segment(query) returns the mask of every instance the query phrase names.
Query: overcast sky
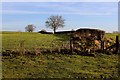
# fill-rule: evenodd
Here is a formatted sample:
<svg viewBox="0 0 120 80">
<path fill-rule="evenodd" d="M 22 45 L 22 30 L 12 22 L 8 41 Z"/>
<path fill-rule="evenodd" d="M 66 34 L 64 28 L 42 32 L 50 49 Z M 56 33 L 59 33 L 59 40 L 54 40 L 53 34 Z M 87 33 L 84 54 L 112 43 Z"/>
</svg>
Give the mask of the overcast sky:
<svg viewBox="0 0 120 80">
<path fill-rule="evenodd" d="M 63 28 L 58 29 L 58 31 L 63 30 L 69 30 L 76 29 L 74 30 L 81 28 L 95 28 L 104 30 L 108 32 L 110 32 L 118 30 L 118 3 L 116 2 L 3 2 L 2 5 L 2 11 L 1 10 L 0 13 L 2 12 L 2 23 L 2 27 L 4 31 L 25 31 L 25 26 L 29 25 L 27 24 L 32 24 L 36 26 L 36 31 L 38 31 L 42 29 L 44 29 L 48 31 L 52 31 L 51 29 L 47 28 L 46 29 L 45 22 L 49 17 L 49 16 L 54 15 L 58 15 L 63 16 L 63 17 L 65 20 L 65 27 Z"/>
</svg>

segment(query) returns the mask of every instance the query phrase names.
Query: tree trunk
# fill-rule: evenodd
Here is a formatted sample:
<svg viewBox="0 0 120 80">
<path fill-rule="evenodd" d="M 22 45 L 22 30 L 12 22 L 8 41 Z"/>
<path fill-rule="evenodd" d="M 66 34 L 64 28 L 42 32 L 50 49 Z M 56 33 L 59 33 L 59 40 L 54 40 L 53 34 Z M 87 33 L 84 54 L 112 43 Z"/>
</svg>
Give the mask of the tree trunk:
<svg viewBox="0 0 120 80">
<path fill-rule="evenodd" d="M 52 34 L 55 34 L 56 30 L 56 28 L 54 28 L 54 33 Z"/>
</svg>

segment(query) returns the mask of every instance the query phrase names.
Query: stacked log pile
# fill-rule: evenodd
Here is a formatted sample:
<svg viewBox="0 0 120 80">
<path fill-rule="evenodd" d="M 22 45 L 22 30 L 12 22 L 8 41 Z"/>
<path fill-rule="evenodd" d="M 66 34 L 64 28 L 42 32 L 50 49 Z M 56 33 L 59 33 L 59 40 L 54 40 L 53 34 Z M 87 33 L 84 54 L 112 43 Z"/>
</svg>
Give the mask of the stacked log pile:
<svg viewBox="0 0 120 80">
<path fill-rule="evenodd" d="M 101 49 L 101 40 L 98 40 L 96 36 L 95 35 L 91 36 L 83 36 L 75 35 L 71 38 L 73 38 L 73 50 L 76 52 L 81 54 L 82 52 L 82 54 L 87 53 L 96 53 L 94 52 Z M 114 44 L 116 42 L 111 38 L 105 38 L 103 39 L 104 43 L 104 49 L 105 49 L 110 46 Z"/>
</svg>

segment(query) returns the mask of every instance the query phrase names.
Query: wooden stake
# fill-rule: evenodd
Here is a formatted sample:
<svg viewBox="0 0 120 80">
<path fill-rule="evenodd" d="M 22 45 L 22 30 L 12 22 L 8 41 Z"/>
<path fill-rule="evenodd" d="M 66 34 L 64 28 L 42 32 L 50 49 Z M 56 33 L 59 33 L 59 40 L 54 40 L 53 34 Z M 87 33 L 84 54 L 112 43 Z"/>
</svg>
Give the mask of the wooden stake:
<svg viewBox="0 0 120 80">
<path fill-rule="evenodd" d="M 119 50 L 119 36 L 116 36 L 116 54 L 118 54 Z"/>
</svg>

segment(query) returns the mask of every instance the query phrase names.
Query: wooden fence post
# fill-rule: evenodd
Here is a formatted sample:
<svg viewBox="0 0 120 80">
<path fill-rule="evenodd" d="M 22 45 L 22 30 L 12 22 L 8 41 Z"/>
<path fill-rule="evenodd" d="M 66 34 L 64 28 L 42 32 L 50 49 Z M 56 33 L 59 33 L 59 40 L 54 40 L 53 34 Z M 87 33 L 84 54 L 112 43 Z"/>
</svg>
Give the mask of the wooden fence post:
<svg viewBox="0 0 120 80">
<path fill-rule="evenodd" d="M 101 40 L 101 49 L 104 54 L 104 42 L 105 41 Z"/>
<path fill-rule="evenodd" d="M 118 54 L 119 50 L 119 46 L 120 48 L 119 43 L 119 36 L 116 36 L 116 54 Z"/>
</svg>

